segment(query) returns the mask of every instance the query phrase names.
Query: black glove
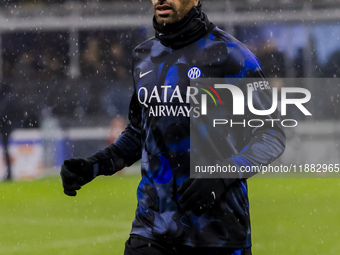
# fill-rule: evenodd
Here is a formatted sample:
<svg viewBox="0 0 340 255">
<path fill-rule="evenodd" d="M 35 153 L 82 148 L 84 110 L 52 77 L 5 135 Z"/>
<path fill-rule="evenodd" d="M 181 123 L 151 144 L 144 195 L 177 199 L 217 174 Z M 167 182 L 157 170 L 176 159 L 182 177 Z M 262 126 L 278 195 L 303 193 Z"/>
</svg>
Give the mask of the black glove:
<svg viewBox="0 0 340 255">
<path fill-rule="evenodd" d="M 191 211 L 195 216 L 200 216 L 213 206 L 221 197 L 224 193 L 225 189 L 225 185 L 222 179 L 191 179 L 189 178 L 180 185 L 178 192 L 180 194 L 179 201 L 182 209 L 186 211 Z"/>
<path fill-rule="evenodd" d="M 78 190 L 84 185 L 89 182 L 93 180 L 97 175 L 94 170 L 94 165 L 91 161 L 80 158 L 72 158 L 65 161 L 61 168 L 61 172 L 60 173 L 65 194 L 70 196 L 74 196 L 77 194 L 76 190 Z"/>
</svg>

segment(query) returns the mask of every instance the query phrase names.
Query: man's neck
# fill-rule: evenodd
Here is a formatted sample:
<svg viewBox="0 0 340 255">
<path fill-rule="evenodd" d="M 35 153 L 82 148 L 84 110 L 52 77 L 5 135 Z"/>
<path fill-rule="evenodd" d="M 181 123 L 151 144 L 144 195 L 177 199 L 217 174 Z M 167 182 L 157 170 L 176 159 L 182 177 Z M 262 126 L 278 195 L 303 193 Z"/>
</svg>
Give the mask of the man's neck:
<svg viewBox="0 0 340 255">
<path fill-rule="evenodd" d="M 156 38 L 160 40 L 163 45 L 176 49 L 184 47 L 198 40 L 204 36 L 208 31 L 211 24 L 208 19 L 206 15 L 201 10 L 202 4 L 199 2 L 197 6 L 195 6 L 187 13 L 183 19 L 176 23 L 163 25 L 158 24 L 155 17 L 153 21 L 156 32 Z"/>
</svg>

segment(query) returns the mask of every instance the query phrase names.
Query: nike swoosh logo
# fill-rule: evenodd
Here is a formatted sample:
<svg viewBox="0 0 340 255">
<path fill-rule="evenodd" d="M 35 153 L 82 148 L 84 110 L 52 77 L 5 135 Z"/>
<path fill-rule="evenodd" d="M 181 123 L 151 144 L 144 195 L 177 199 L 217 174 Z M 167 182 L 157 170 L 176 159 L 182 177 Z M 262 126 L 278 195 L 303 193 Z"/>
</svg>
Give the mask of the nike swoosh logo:
<svg viewBox="0 0 340 255">
<path fill-rule="evenodd" d="M 149 70 L 151 71 L 148 71 L 144 73 L 143 74 L 141 70 L 141 73 L 140 71 L 139 78 L 141 78 L 150 73 L 154 71 L 153 70 Z"/>
</svg>

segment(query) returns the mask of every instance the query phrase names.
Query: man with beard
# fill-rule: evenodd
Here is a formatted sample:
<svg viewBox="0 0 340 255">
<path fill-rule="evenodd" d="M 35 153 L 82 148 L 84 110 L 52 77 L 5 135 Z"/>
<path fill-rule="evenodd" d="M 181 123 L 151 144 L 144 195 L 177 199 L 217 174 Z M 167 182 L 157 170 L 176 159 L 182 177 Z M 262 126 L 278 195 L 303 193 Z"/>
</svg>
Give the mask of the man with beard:
<svg viewBox="0 0 340 255">
<path fill-rule="evenodd" d="M 141 171 L 142 177 L 137 192 L 138 204 L 129 239 L 125 245 L 125 254 L 221 254 L 226 255 L 251 254 L 251 240 L 248 196 L 246 178 L 214 178 L 210 179 L 190 178 L 190 118 L 184 114 L 161 110 L 171 106 L 176 109 L 190 105 L 185 99 L 190 91 L 190 80 L 200 78 L 263 78 L 261 68 L 255 56 L 241 43 L 209 21 L 206 14 L 201 11 L 201 3 L 197 0 L 152 0 L 155 12 L 153 23 L 156 32 L 154 37 L 136 47 L 133 53 L 133 73 L 135 90 L 132 96 L 129 113 L 130 124 L 114 143 L 91 157 L 85 159 L 73 158 L 65 161 L 61 171 L 65 195 L 76 196 L 76 191 L 99 175 L 111 175 L 141 159 Z M 225 163 L 239 168 L 244 165 L 257 166 L 270 163 L 282 154 L 285 146 L 285 135 L 279 122 L 273 122 L 273 126 L 265 125 L 259 128 L 226 130 L 225 137 L 226 141 L 224 154 L 226 158 Z M 270 90 L 258 90 L 254 95 L 257 109 L 266 109 L 271 106 L 270 97 L 264 95 Z M 227 109 L 226 115 L 231 114 L 232 109 Z M 277 119 L 276 115 L 265 118 Z"/>
</svg>

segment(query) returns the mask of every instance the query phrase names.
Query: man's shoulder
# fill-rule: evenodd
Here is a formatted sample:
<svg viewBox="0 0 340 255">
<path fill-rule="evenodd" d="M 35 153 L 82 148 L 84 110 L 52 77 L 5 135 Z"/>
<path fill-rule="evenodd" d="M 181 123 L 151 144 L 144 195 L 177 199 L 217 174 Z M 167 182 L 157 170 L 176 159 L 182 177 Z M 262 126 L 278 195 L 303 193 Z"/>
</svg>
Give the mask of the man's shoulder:
<svg viewBox="0 0 340 255">
<path fill-rule="evenodd" d="M 238 75 L 244 76 L 249 72 L 254 73 L 261 70 L 260 64 L 254 53 L 249 50 L 247 46 L 228 33 L 224 31 L 217 27 L 216 27 L 210 32 L 209 37 L 211 44 L 208 49 L 215 53 L 213 54 L 209 54 L 218 56 L 220 62 L 228 66 L 228 70 L 233 70 L 234 74 L 238 73 Z M 224 53 L 226 54 L 220 54 L 220 52 Z M 236 72 L 237 69 L 240 72 Z"/>
<path fill-rule="evenodd" d="M 215 43 L 220 43 L 224 44 L 228 47 L 235 47 L 244 49 L 250 51 L 246 45 L 240 41 L 230 34 L 216 26 L 209 34 L 210 40 L 215 41 L 217 42 Z"/>
<path fill-rule="evenodd" d="M 141 43 L 135 47 L 133 51 L 134 53 L 139 52 L 141 52 L 146 51 L 151 49 L 151 47 L 158 41 L 154 36 L 150 38 Z"/>
</svg>

